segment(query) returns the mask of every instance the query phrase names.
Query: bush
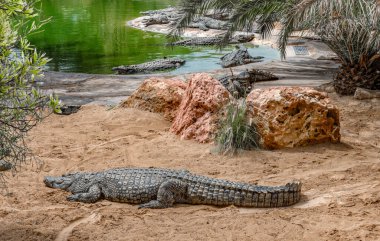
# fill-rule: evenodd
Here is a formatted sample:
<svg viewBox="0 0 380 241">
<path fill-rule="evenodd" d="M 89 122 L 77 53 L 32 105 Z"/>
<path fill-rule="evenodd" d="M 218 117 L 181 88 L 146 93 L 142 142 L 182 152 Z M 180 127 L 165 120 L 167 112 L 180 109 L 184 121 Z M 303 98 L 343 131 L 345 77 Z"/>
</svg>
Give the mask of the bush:
<svg viewBox="0 0 380 241">
<path fill-rule="evenodd" d="M 218 147 L 219 152 L 225 154 L 231 153 L 232 154 L 236 154 L 239 149 L 248 150 L 254 149 L 259 147 L 259 135 L 256 130 L 255 126 L 251 121 L 247 121 L 246 110 L 246 105 L 245 101 L 241 100 L 242 101 L 232 101 L 227 107 L 226 115 L 225 119 L 221 121 L 219 130 L 216 137 L 216 140 Z"/>
<path fill-rule="evenodd" d="M 46 109 L 49 107 L 58 112 L 58 100 L 52 97 L 50 99 L 37 89 L 33 85 L 35 78 L 39 76 L 42 68 L 48 60 L 31 46 L 26 39 L 26 35 L 39 28 L 34 22 L 28 22 L 36 15 L 33 10 L 31 2 L 27 0 L 23 1 L 19 0 L 5 0 L 0 2 L 0 160 L 2 161 L 4 169 L 9 169 L 10 164 L 13 171 L 17 171 L 22 163 L 23 163 L 31 157 L 30 152 L 26 145 L 25 140 L 26 133 L 32 128 L 47 114 Z M 0 182 L 3 186 L 5 180 L 3 174 L 0 173 Z"/>
</svg>

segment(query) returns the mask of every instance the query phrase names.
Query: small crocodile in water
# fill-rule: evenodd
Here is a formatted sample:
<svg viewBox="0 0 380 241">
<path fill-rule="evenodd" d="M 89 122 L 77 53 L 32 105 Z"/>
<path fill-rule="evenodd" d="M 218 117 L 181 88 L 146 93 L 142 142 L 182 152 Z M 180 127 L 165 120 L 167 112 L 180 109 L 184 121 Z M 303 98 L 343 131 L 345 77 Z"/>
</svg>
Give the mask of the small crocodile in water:
<svg viewBox="0 0 380 241">
<path fill-rule="evenodd" d="M 186 61 L 178 58 L 163 58 L 165 59 L 160 59 L 140 64 L 134 65 L 130 65 L 115 67 L 111 70 L 119 72 L 117 73 L 120 74 L 127 74 L 144 73 L 148 73 L 156 71 L 161 71 L 181 67 L 179 66 L 183 65 Z"/>
<path fill-rule="evenodd" d="M 233 205 L 247 207 L 279 207 L 288 206 L 294 204 L 300 200 L 301 184 L 299 181 L 294 181 L 282 186 L 261 186 L 212 178 L 193 174 L 186 170 L 178 170 L 151 168 L 117 168 L 99 172 L 75 173 L 64 175 L 60 177 L 45 177 L 44 181 L 47 187 L 65 189 L 73 194 L 66 198 L 70 201 L 77 201 L 89 203 L 93 203 L 101 199 L 105 199 L 110 201 L 140 204 L 140 208 L 165 208 L 173 206 L 174 203 L 201 204 L 216 205 L 220 206 Z"/>
</svg>

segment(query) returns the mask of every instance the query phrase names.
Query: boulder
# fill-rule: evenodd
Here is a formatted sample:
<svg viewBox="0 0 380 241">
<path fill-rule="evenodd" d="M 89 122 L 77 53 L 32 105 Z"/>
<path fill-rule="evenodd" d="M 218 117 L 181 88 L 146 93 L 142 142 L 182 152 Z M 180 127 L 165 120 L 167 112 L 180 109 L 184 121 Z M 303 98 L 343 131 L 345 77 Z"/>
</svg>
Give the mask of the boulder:
<svg viewBox="0 0 380 241">
<path fill-rule="evenodd" d="M 185 94 L 178 110 L 177 115 L 172 124 L 171 131 L 176 134 L 181 136 L 182 139 L 194 139 L 202 143 L 206 143 L 212 141 L 217 128 L 217 124 L 221 113 L 221 109 L 228 103 L 231 97 L 228 91 L 221 85 L 219 81 L 211 77 L 207 74 L 202 73 L 193 75 L 190 80 Z"/>
<path fill-rule="evenodd" d="M 0 171 L 5 171 L 10 170 L 13 166 L 12 164 L 6 161 L 2 160 L 0 160 Z"/>
<path fill-rule="evenodd" d="M 267 89 L 257 89 L 252 91 L 247 98 L 247 105 L 248 115 L 256 123 L 258 132 L 261 136 L 261 146 L 268 149 L 273 149 L 303 146 L 311 144 L 326 142 L 336 143 L 340 141 L 340 131 L 339 112 L 336 106 L 332 104 L 326 93 L 320 92 L 308 87 L 275 87 Z"/>
<path fill-rule="evenodd" d="M 172 121 L 176 115 L 179 106 L 182 100 L 187 85 L 184 81 L 173 79 L 155 78 L 151 78 L 144 81 L 140 87 L 125 101 L 121 103 L 121 107 L 131 108 L 135 108 L 139 109 L 153 112 L 158 113 L 163 113 L 165 118 Z"/>
</svg>

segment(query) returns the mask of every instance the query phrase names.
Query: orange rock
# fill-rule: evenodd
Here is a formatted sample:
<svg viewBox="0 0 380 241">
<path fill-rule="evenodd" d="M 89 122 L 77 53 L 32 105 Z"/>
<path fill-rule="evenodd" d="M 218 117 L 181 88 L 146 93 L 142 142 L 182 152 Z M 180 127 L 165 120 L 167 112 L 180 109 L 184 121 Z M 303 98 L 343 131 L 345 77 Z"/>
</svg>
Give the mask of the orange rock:
<svg viewBox="0 0 380 241">
<path fill-rule="evenodd" d="M 257 89 L 252 91 L 247 98 L 247 104 L 248 116 L 251 117 L 256 124 L 261 137 L 261 143 L 264 148 L 273 149 L 301 146 L 317 143 L 327 142 L 331 142 L 335 143 L 340 141 L 340 133 L 339 110 L 330 101 L 326 93 L 320 92 L 308 87 L 275 87 L 267 89 Z"/>
<path fill-rule="evenodd" d="M 140 87 L 125 101 L 121 103 L 121 107 L 131 108 L 135 108 L 152 112 L 159 113 L 163 113 L 165 118 L 172 121 L 176 115 L 179 106 L 182 100 L 187 85 L 184 81 L 173 79 L 155 78 L 151 78 L 144 81 Z"/>
<path fill-rule="evenodd" d="M 229 92 L 221 85 L 219 81 L 211 77 L 207 74 L 202 73 L 193 75 L 188 84 L 188 87 L 181 103 L 176 117 L 173 122 L 171 129 L 172 132 L 180 136 L 184 139 L 194 139 L 202 143 L 213 141 L 213 136 L 217 128 L 217 123 L 219 119 L 220 111 L 224 105 L 228 103 L 230 96 Z"/>
</svg>

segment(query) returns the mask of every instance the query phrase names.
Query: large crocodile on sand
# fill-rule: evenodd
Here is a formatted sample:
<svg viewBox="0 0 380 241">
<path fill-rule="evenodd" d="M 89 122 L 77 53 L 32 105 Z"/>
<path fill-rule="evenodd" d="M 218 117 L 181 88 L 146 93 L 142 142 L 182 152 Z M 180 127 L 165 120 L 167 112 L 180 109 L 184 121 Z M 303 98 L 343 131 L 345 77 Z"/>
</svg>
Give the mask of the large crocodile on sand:
<svg viewBox="0 0 380 241">
<path fill-rule="evenodd" d="M 186 170 L 178 170 L 151 168 L 117 168 L 99 172 L 72 173 L 58 177 L 45 177 L 44 181 L 47 187 L 64 189 L 72 193 L 67 199 L 70 201 L 77 201 L 89 203 L 93 203 L 101 199 L 105 199 L 110 201 L 140 204 L 140 208 L 165 208 L 173 206 L 175 203 L 198 204 L 204 204 L 221 206 L 232 205 L 247 207 L 279 207 L 288 206 L 294 204 L 300 200 L 301 187 L 301 183 L 297 181 L 290 182 L 283 186 L 261 186 L 212 178 L 193 174 Z"/>
</svg>

